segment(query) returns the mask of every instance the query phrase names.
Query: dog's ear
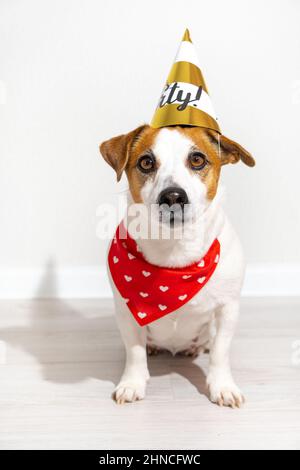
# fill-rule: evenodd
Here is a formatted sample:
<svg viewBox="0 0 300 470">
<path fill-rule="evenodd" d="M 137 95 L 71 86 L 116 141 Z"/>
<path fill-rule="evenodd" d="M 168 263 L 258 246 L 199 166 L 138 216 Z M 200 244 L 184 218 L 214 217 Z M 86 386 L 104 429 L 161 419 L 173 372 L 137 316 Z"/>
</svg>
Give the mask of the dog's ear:
<svg viewBox="0 0 300 470">
<path fill-rule="evenodd" d="M 250 167 L 255 166 L 255 161 L 251 154 L 239 144 L 222 135 L 220 137 L 221 154 L 221 158 L 222 164 L 232 163 L 236 163 L 241 160 L 245 164 Z"/>
<path fill-rule="evenodd" d="M 220 152 L 221 164 L 224 165 L 230 163 L 234 164 L 241 160 L 245 164 L 250 167 L 255 166 L 255 161 L 251 154 L 246 150 L 239 144 L 228 138 L 223 135 L 219 135 L 218 137 L 217 133 L 213 131 L 209 131 L 210 136 L 215 146 L 220 146 Z"/>
<path fill-rule="evenodd" d="M 117 181 L 120 181 L 123 172 L 127 164 L 129 156 L 130 148 L 133 142 L 140 134 L 147 125 L 142 125 L 127 134 L 121 135 L 110 139 L 102 143 L 99 147 L 100 152 L 103 157 L 110 166 L 115 170 L 117 177 Z"/>
</svg>

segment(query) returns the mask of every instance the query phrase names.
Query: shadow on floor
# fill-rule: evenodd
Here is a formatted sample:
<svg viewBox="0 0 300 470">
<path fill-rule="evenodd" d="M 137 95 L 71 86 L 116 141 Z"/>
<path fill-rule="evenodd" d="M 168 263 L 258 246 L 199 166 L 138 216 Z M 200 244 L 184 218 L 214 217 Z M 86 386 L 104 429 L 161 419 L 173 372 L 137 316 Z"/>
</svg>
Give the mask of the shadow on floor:
<svg viewBox="0 0 300 470">
<path fill-rule="evenodd" d="M 40 366 L 43 379 L 49 381 L 57 383 L 76 383 L 91 377 L 104 381 L 108 381 L 116 385 L 121 376 L 125 353 L 112 310 L 111 302 L 103 302 L 107 307 L 107 314 L 102 312 L 98 312 L 99 300 L 86 302 L 82 301 L 76 302 L 76 309 L 71 302 L 63 300 L 44 300 L 45 296 L 52 298 L 57 295 L 57 282 L 55 274 L 55 264 L 51 259 L 47 265 L 44 273 L 30 307 L 31 316 L 28 326 L 16 327 L 11 327 L 0 329 L 0 339 L 32 356 Z M 190 357 L 183 357 L 173 358 L 169 353 L 163 353 L 158 356 L 149 357 L 149 370 L 151 376 L 161 376 L 172 373 L 178 374 L 184 377 L 202 394 L 207 395 L 204 372 Z"/>
</svg>

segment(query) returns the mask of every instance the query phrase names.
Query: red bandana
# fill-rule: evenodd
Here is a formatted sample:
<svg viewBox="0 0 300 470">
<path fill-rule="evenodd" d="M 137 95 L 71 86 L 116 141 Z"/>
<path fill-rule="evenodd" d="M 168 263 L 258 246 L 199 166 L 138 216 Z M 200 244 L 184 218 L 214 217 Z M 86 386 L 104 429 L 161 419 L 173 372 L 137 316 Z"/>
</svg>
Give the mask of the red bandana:
<svg viewBox="0 0 300 470">
<path fill-rule="evenodd" d="M 203 287 L 211 277 L 219 261 L 220 249 L 220 242 L 216 238 L 205 255 L 199 262 L 183 268 L 166 268 L 153 265 L 145 260 L 136 243 L 129 235 L 124 227 L 120 224 L 111 245 L 108 256 L 108 262 L 113 281 L 137 322 L 142 326 L 146 325 L 178 309 L 193 298 Z M 120 239 L 120 230 L 124 237 Z"/>
</svg>

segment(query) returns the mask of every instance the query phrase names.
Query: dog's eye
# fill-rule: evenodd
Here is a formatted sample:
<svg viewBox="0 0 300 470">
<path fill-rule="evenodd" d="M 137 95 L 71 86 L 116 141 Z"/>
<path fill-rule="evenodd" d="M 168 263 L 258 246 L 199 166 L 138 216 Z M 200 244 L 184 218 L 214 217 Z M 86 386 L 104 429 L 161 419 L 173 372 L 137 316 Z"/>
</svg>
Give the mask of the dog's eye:
<svg viewBox="0 0 300 470">
<path fill-rule="evenodd" d="M 207 163 L 207 161 L 205 155 L 198 151 L 193 151 L 189 156 L 189 161 L 192 169 L 196 170 L 200 170 L 204 168 Z"/>
<path fill-rule="evenodd" d="M 149 155 L 144 155 L 139 158 L 138 163 L 137 165 L 140 170 L 145 173 L 148 173 L 154 170 L 155 166 L 155 160 L 153 156 L 148 154 Z"/>
</svg>

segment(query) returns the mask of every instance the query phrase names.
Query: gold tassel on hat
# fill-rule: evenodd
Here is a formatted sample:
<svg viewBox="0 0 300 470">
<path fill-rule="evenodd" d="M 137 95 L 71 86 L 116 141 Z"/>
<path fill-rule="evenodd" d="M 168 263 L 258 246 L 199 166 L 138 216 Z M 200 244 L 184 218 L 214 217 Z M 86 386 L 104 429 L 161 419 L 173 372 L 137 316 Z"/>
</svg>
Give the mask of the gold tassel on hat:
<svg viewBox="0 0 300 470">
<path fill-rule="evenodd" d="M 207 89 L 206 85 L 199 66 L 196 50 L 191 40 L 189 30 L 186 29 L 177 53 L 175 60 L 168 77 L 167 82 L 161 95 L 158 105 L 150 125 L 155 128 L 177 125 L 183 125 L 205 127 L 221 133 L 216 116 Z"/>
</svg>

